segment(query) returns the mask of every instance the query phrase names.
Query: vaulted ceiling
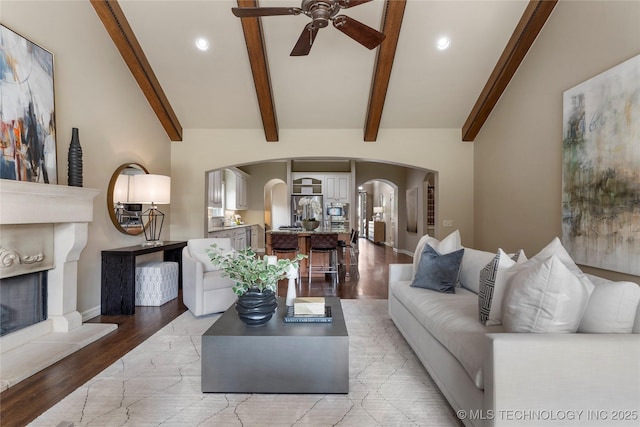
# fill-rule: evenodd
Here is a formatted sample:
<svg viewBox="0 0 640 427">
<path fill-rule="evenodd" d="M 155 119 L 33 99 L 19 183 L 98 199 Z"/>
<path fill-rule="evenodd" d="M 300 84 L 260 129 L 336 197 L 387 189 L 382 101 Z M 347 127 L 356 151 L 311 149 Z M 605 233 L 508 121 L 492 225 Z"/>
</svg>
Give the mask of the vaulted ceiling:
<svg viewBox="0 0 640 427">
<path fill-rule="evenodd" d="M 380 128 L 462 128 L 462 140 L 473 141 L 555 6 L 556 1 L 495 0 L 445 1 L 417 0 L 375 0 L 344 9 L 340 12 L 384 33 L 387 37 L 377 49 L 369 50 L 331 26 L 320 29 L 308 56 L 293 57 L 289 54 L 309 18 L 303 15 L 271 16 L 259 18 L 237 18 L 231 12 L 231 7 L 300 7 L 299 0 L 176 1 L 91 0 L 96 11 L 172 141 L 181 141 L 183 127 L 203 129 L 263 128 L 266 141 L 278 141 L 278 129 L 346 129 L 363 128 L 363 141 L 375 141 Z M 451 47 L 443 52 L 435 48 L 435 40 L 441 36 L 451 37 Z M 195 39 L 199 37 L 207 38 L 211 46 L 205 51 L 196 50 Z"/>
</svg>

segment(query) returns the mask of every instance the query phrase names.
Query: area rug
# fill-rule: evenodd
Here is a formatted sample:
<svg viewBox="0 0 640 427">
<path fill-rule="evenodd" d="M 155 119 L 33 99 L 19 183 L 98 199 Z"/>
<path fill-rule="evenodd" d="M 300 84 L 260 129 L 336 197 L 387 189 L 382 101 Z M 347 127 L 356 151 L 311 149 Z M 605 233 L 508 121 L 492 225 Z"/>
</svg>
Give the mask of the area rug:
<svg viewBox="0 0 640 427">
<path fill-rule="evenodd" d="M 341 300 L 349 334 L 350 378 L 350 393 L 343 395 L 235 394 L 201 393 L 200 360 L 201 336 L 217 319 L 219 315 L 196 318 L 188 311 L 182 315 L 36 419 L 31 425 L 47 427 L 61 425 L 86 426 L 322 426 L 461 426 L 455 414 L 389 317 L 386 300 Z"/>
</svg>

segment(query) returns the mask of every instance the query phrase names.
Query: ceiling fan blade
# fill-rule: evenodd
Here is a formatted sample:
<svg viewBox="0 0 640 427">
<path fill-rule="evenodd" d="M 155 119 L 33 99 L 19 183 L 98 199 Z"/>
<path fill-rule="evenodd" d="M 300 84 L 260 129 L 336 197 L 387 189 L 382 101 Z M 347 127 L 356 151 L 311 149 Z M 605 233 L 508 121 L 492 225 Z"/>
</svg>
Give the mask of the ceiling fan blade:
<svg viewBox="0 0 640 427">
<path fill-rule="evenodd" d="M 290 54 L 290 56 L 304 56 L 308 55 L 312 46 L 318 31 L 318 28 L 314 27 L 312 23 L 308 23 L 305 27 Z"/>
<path fill-rule="evenodd" d="M 334 27 L 345 34 L 369 49 L 373 49 L 379 45 L 384 40 L 386 36 L 382 33 L 354 19 L 344 15 L 339 15 L 334 18 L 333 23 Z"/>
<path fill-rule="evenodd" d="M 339 4 L 341 8 L 348 8 L 360 5 L 371 1 L 373 0 L 339 0 L 337 3 Z"/>
<path fill-rule="evenodd" d="M 233 7 L 232 12 L 235 16 L 240 18 L 247 17 L 273 16 L 280 15 L 297 15 L 303 12 L 301 9 L 293 7 L 249 7 L 245 8 Z"/>
</svg>

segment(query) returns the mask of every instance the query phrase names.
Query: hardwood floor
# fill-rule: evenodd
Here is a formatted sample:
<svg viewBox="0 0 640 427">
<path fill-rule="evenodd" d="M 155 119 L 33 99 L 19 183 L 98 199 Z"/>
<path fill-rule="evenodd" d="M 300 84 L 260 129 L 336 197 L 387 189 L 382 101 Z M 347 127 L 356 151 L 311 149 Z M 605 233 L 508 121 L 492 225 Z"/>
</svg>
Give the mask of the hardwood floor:
<svg viewBox="0 0 640 427">
<path fill-rule="evenodd" d="M 180 294 L 177 299 L 171 301 L 160 307 L 136 307 L 136 314 L 132 316 L 98 316 L 88 322 L 118 324 L 118 329 L 103 338 L 6 390 L 0 394 L 0 425 L 4 427 L 15 426 L 24 426 L 127 353 L 181 314 L 186 310 Z M 330 296 L 334 295 L 347 299 L 371 298 L 382 299 L 387 298 L 388 265 L 394 263 L 412 263 L 412 257 L 395 253 L 391 248 L 374 244 L 364 239 L 359 240 L 359 279 L 349 278 L 343 283 L 334 288 L 330 280 L 326 280 L 322 277 L 313 277 L 310 286 L 306 279 L 302 280 L 297 290 L 299 296 Z M 286 281 L 279 285 L 279 295 L 286 295 Z"/>
<path fill-rule="evenodd" d="M 360 238 L 359 243 L 359 253 L 358 262 L 359 279 L 353 279 L 348 276 L 344 282 L 334 287 L 330 278 L 325 278 L 313 275 L 310 286 L 307 278 L 303 277 L 297 288 L 297 296 L 336 296 L 346 299 L 358 299 L 363 298 L 386 299 L 388 295 L 388 265 L 395 263 L 412 263 L 412 257 L 394 252 L 391 248 L 383 245 L 377 245 L 365 239 Z M 278 295 L 286 295 L 287 281 L 283 280 L 279 285 Z"/>
</svg>

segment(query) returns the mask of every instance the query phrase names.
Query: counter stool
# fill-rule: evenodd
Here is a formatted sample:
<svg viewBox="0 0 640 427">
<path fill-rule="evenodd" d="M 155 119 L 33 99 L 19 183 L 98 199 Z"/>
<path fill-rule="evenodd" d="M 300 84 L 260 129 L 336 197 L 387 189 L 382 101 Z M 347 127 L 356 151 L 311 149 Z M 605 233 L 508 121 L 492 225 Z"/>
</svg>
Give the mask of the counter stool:
<svg viewBox="0 0 640 427">
<path fill-rule="evenodd" d="M 310 235 L 309 250 L 309 263 L 308 267 L 309 277 L 308 275 L 309 285 L 311 282 L 311 277 L 313 272 L 320 273 L 331 274 L 334 287 L 338 282 L 338 268 L 337 257 L 338 235 L 337 233 L 313 233 Z M 313 265 L 313 257 L 314 253 L 325 253 L 329 254 L 329 261 L 328 265 Z"/>
<path fill-rule="evenodd" d="M 289 253 L 294 255 L 294 257 L 298 255 L 299 251 L 298 239 L 298 235 L 294 233 L 271 233 L 271 250 L 272 254 L 277 256 L 280 253 Z M 300 283 L 300 269 L 298 269 L 298 283 Z"/>
<path fill-rule="evenodd" d="M 359 254 L 358 243 L 358 239 L 359 235 L 358 231 L 352 228 L 351 231 L 349 241 L 339 240 L 338 243 L 338 253 L 339 275 L 339 280 L 341 284 L 348 279 L 351 280 L 359 280 L 358 259 Z M 346 262 L 347 252 L 349 261 L 348 266 Z"/>
</svg>

